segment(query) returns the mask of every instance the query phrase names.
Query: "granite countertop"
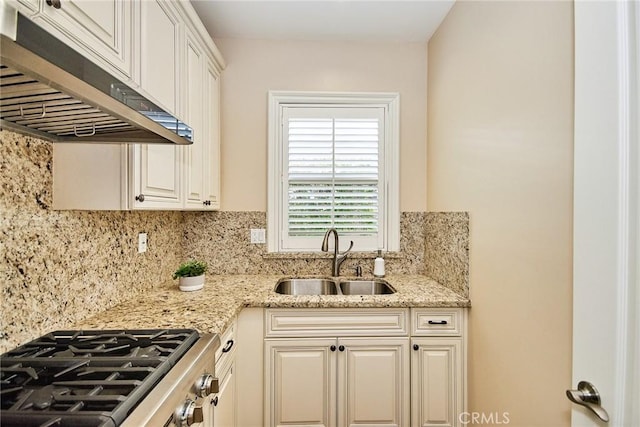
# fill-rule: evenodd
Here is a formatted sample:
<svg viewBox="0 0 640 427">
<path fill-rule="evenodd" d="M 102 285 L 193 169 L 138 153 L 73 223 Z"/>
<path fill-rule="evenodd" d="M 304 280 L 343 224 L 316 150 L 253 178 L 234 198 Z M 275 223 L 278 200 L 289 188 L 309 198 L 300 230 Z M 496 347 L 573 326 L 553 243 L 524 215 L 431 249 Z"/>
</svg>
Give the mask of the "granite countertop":
<svg viewBox="0 0 640 427">
<path fill-rule="evenodd" d="M 280 295 L 273 292 L 274 284 L 283 276 L 265 275 L 230 275 L 226 276 L 207 276 L 204 289 L 193 292 L 183 292 L 178 289 L 177 281 L 168 282 L 138 299 L 130 300 L 75 324 L 73 329 L 145 329 L 168 328 L 193 328 L 202 333 L 222 333 L 236 315 L 245 307 L 304 308 L 369 308 L 392 307 L 470 307 L 470 300 L 443 286 L 428 277 L 419 275 L 391 275 L 384 278 L 397 290 L 396 294 L 375 296 L 369 295 L 347 296 L 330 295 L 320 296 L 300 296 Z"/>
</svg>

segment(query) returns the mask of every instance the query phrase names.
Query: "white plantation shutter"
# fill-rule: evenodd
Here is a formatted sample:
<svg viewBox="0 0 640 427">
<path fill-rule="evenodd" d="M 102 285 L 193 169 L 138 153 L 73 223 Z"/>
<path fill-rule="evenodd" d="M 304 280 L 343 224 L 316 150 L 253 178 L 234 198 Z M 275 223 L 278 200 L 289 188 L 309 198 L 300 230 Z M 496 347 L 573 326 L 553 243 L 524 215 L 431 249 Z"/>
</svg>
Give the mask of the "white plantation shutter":
<svg viewBox="0 0 640 427">
<path fill-rule="evenodd" d="M 384 109 L 380 107 L 285 107 L 283 113 L 283 130 L 282 213 L 282 248 L 291 250 L 296 249 L 303 250 L 318 247 L 326 230 L 332 227 L 337 229 L 343 241 L 354 240 L 356 249 L 370 250 L 382 247 L 382 225 L 384 196 Z"/>
</svg>

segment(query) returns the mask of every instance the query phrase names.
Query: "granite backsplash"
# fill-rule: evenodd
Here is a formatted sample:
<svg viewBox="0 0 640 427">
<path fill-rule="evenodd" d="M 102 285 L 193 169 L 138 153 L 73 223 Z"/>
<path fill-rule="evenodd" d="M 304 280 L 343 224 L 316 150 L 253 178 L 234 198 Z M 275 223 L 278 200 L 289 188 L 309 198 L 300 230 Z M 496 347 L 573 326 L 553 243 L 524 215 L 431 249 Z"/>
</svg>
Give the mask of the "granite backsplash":
<svg viewBox="0 0 640 427">
<path fill-rule="evenodd" d="M 192 212 L 184 213 L 184 242 L 185 256 L 205 260 L 209 265 L 211 274 L 279 274 L 291 276 L 300 275 L 330 275 L 332 254 L 268 254 L 265 244 L 250 244 L 250 229 L 266 229 L 267 217 L 266 212 Z M 426 274 L 468 298 L 469 217 L 467 212 L 402 212 L 401 217 L 400 251 L 384 254 L 386 274 Z M 355 248 L 341 267 L 341 275 L 354 275 L 356 266 L 361 266 L 364 275 L 372 275 L 375 252 L 361 253 Z M 322 239 L 318 238 L 318 249 Z"/>
<path fill-rule="evenodd" d="M 0 274 L 1 296 L 0 353 L 49 331 L 66 328 L 80 320 L 124 301 L 143 294 L 169 278 L 182 258 L 183 221 L 181 212 L 110 212 L 52 211 L 52 143 L 6 131 L 0 131 Z M 138 232 L 147 232 L 149 236 L 149 250 L 142 254 L 136 252 Z"/>
<path fill-rule="evenodd" d="M 0 353 L 52 330 L 67 328 L 81 320 L 122 302 L 142 295 L 169 280 L 177 265 L 186 258 L 202 258 L 210 264 L 210 274 L 330 274 L 330 254 L 309 257 L 303 254 L 282 256 L 266 254 L 266 245 L 249 243 L 250 228 L 266 228 L 266 212 L 176 212 L 56 211 L 52 210 L 52 143 L 6 131 L 0 131 L 0 281 L 1 290 L 0 315 Z M 466 213 L 403 212 L 401 216 L 401 251 L 385 255 L 388 274 L 426 274 L 468 298 L 468 267 L 469 219 Z M 359 264 L 366 275 L 372 272 L 374 253 L 359 253 L 351 256 L 342 266 L 342 274 L 350 275 Z M 141 231 L 149 234 L 148 252 L 137 254 L 137 237 Z"/>
</svg>

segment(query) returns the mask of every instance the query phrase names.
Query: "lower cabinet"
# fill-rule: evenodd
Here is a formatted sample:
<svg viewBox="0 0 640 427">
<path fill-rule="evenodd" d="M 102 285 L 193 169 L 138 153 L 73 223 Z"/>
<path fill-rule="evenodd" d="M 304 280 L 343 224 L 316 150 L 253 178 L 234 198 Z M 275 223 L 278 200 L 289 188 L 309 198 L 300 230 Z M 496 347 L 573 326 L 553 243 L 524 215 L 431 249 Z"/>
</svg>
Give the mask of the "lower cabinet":
<svg viewBox="0 0 640 427">
<path fill-rule="evenodd" d="M 336 346 L 336 339 L 278 339 L 265 341 L 265 350 L 266 370 L 265 374 L 266 386 L 265 404 L 267 425 L 276 426 L 289 424 L 300 425 L 336 426 L 337 359 L 335 352 L 330 349 Z"/>
<path fill-rule="evenodd" d="M 421 308 L 417 309 L 266 309 L 264 320 L 264 425 L 273 427 L 286 425 L 305 426 L 417 426 L 462 427 L 460 416 L 466 409 L 466 310 L 453 308 Z"/>
<path fill-rule="evenodd" d="M 268 339 L 265 343 L 265 353 L 268 357 L 266 378 L 270 379 L 267 389 L 266 406 L 268 425 L 309 425 L 332 426 L 374 425 L 395 426 L 407 425 L 409 417 L 409 338 L 367 338 Z"/>
<path fill-rule="evenodd" d="M 219 385 L 219 392 L 213 397 L 214 415 L 214 425 L 217 427 L 232 427 L 236 426 L 236 391 L 235 360 L 231 359 L 228 364 L 218 371 Z"/>
<path fill-rule="evenodd" d="M 464 396 L 463 391 L 463 370 L 462 357 L 463 345 L 462 338 L 412 338 L 411 379 L 412 427 L 441 426 L 460 426 L 460 415 L 463 411 Z"/>
<path fill-rule="evenodd" d="M 219 391 L 212 397 L 212 401 L 214 425 L 217 427 L 233 427 L 237 426 L 237 387 L 236 364 L 236 355 L 238 354 L 237 321 L 236 318 L 221 336 L 221 346 L 216 352 L 215 358 L 216 362 L 215 367 L 215 371 L 218 378 Z"/>
<path fill-rule="evenodd" d="M 350 338 L 338 340 L 339 350 L 344 347 L 344 357 L 338 358 L 338 425 L 348 426 L 365 425 L 403 426 L 408 424 L 410 415 L 409 386 L 409 340 L 405 338 Z"/>
</svg>

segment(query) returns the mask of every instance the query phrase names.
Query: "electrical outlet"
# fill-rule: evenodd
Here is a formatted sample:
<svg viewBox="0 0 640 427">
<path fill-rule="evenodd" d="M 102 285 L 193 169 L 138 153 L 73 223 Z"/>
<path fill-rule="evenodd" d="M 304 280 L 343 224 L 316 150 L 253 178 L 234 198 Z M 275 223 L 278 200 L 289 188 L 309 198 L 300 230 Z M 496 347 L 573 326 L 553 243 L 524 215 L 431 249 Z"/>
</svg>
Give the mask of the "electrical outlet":
<svg viewBox="0 0 640 427">
<path fill-rule="evenodd" d="M 264 229 L 251 229 L 251 243 L 256 244 L 265 243 L 266 241 L 266 230 Z"/>
<path fill-rule="evenodd" d="M 138 238 L 138 253 L 143 253 L 147 251 L 147 233 L 139 233 Z"/>
</svg>

